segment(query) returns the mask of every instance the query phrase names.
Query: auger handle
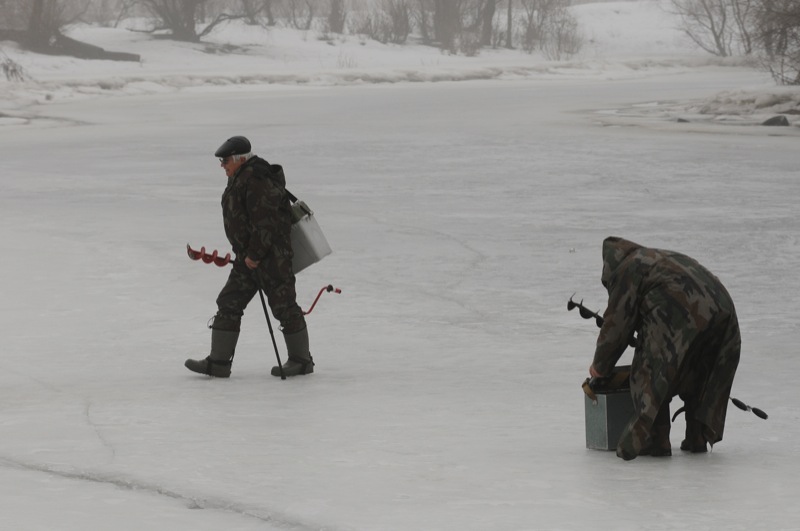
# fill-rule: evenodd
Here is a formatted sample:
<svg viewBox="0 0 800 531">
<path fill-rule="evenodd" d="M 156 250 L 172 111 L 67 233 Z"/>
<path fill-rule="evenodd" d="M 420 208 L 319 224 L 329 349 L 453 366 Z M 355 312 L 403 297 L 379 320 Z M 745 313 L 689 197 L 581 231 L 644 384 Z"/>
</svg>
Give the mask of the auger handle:
<svg viewBox="0 0 800 531">
<path fill-rule="evenodd" d="M 304 316 L 310 314 L 319 300 L 321 296 L 324 292 L 332 292 L 337 294 L 341 294 L 341 289 L 335 288 L 330 284 L 320 289 L 315 299 L 310 307 L 308 311 L 304 312 Z"/>
</svg>

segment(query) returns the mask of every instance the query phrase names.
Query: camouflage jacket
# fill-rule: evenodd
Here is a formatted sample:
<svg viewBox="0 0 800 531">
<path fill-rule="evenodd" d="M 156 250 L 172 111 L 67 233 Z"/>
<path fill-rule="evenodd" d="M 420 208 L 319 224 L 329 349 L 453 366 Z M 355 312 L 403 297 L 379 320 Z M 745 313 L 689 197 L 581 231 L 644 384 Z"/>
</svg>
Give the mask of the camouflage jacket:
<svg viewBox="0 0 800 531">
<path fill-rule="evenodd" d="M 260 261 L 269 256 L 281 256 L 291 252 L 290 234 L 291 228 L 291 212 L 290 203 L 285 187 L 285 178 L 282 166 L 270 164 L 265 160 L 255 156 L 244 163 L 234 175 L 229 179 L 221 200 L 225 234 L 239 260 L 246 256 L 255 261 Z"/>
<path fill-rule="evenodd" d="M 609 374 L 623 353 L 631 336 L 641 329 L 642 320 L 645 316 L 662 324 L 669 329 L 688 327 L 705 328 L 712 319 L 731 317 L 735 320 L 736 316 L 732 300 L 719 280 L 697 261 L 683 254 L 665 250 L 646 248 L 621 238 L 610 237 L 603 241 L 603 268 L 601 280 L 610 295 L 604 317 L 604 322 L 597 341 L 593 364 L 599 374 Z"/>
</svg>

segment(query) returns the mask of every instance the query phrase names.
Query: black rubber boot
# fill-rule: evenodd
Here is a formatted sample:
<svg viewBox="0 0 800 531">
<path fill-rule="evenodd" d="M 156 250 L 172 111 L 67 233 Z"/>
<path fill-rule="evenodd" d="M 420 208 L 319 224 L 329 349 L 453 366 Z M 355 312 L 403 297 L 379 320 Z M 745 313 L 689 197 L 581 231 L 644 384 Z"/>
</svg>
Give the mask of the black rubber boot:
<svg viewBox="0 0 800 531">
<path fill-rule="evenodd" d="M 283 375 L 287 377 L 293 376 L 310 374 L 314 372 L 314 363 L 309 351 L 309 340 L 307 328 L 292 334 L 284 334 L 284 338 L 287 346 L 288 358 L 287 362 L 283 366 Z M 271 371 L 271 375 L 281 377 L 281 368 L 275 365 Z"/>
<path fill-rule="evenodd" d="M 708 451 L 707 442 L 703 434 L 703 424 L 695 419 L 692 413 L 687 408 L 686 413 L 686 437 L 682 442 L 680 447 L 682 451 L 685 451 L 693 453 L 705 453 Z"/>
<path fill-rule="evenodd" d="M 647 447 L 643 448 L 639 455 L 649 455 L 655 457 L 664 457 L 672 455 L 669 435 L 670 435 L 671 424 L 669 406 L 669 402 L 665 402 L 660 409 L 654 421 L 651 431 L 650 443 Z"/>
<path fill-rule="evenodd" d="M 230 378 L 232 361 L 239 335 L 239 331 L 230 331 L 226 330 L 212 329 L 211 353 L 204 359 L 200 360 L 186 359 L 185 366 L 192 371 L 198 373 L 220 378 Z"/>
</svg>

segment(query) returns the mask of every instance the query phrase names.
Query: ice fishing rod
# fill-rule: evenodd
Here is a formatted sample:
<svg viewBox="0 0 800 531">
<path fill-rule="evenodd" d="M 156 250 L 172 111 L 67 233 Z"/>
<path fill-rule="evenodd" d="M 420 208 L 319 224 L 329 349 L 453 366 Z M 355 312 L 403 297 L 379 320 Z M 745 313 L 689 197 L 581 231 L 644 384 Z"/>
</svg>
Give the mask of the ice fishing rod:
<svg viewBox="0 0 800 531">
<path fill-rule="evenodd" d="M 205 247 L 201 247 L 199 251 L 191 248 L 190 244 L 187 244 L 187 253 L 190 259 L 208 264 L 213 264 L 219 267 L 225 267 L 232 262 L 230 253 L 226 253 L 224 257 L 220 256 L 218 251 L 214 250 L 210 253 L 206 252 Z M 330 283 L 320 289 L 316 297 L 308 310 L 303 312 L 304 316 L 310 314 L 313 310 L 323 293 L 331 293 L 342 294 L 341 289 L 333 287 Z M 259 290 L 261 291 L 260 285 Z"/>
<path fill-rule="evenodd" d="M 567 310 L 570 311 L 578 307 L 580 316 L 585 319 L 590 319 L 594 318 L 598 328 L 602 328 L 604 321 L 603 317 L 598 314 L 598 313 L 587 308 L 583 304 L 583 299 L 578 303 L 572 300 L 576 293 L 573 293 L 567 304 Z M 636 338 L 633 335 L 628 341 L 629 346 L 636 347 Z"/>
<path fill-rule="evenodd" d="M 568 312 L 578 307 L 580 316 L 585 319 L 590 319 L 594 318 L 598 328 L 602 328 L 604 320 L 598 313 L 587 308 L 583 304 L 583 299 L 579 303 L 574 301 L 573 302 L 574 292 L 568 301 L 567 307 Z M 740 400 L 733 397 L 729 397 L 732 403 L 738 408 L 744 411 L 750 411 L 760 418 L 766 420 L 768 417 L 767 413 L 758 408 L 749 406 Z M 636 338 L 632 336 L 628 342 L 631 347 L 636 347 Z M 673 421 L 684 409 L 682 406 L 673 416 Z"/>
</svg>

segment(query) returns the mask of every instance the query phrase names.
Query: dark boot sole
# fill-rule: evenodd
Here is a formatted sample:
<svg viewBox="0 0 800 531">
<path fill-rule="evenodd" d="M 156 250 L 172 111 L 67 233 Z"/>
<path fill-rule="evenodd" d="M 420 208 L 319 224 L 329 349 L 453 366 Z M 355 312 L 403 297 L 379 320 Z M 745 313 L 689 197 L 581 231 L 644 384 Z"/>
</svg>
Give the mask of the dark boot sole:
<svg viewBox="0 0 800 531">
<path fill-rule="evenodd" d="M 314 371 L 313 367 L 308 367 L 304 372 L 284 371 L 284 377 L 291 377 L 312 374 Z M 280 368 L 276 366 L 271 369 L 271 376 L 281 377 L 281 372 Z"/>
<path fill-rule="evenodd" d="M 185 367 L 191 371 L 196 373 L 205 375 L 217 378 L 230 378 L 230 370 L 225 373 L 215 373 L 211 371 L 209 365 L 189 359 L 185 363 Z"/>
<path fill-rule="evenodd" d="M 643 456 L 660 457 L 668 457 L 672 456 L 671 449 L 661 449 L 663 448 L 655 449 L 648 449 L 650 448 L 642 450 L 639 455 Z"/>
<path fill-rule="evenodd" d="M 707 453 L 708 451 L 707 447 L 704 443 L 702 446 L 691 445 L 682 443 L 680 449 L 685 452 L 696 453 Z"/>
</svg>

